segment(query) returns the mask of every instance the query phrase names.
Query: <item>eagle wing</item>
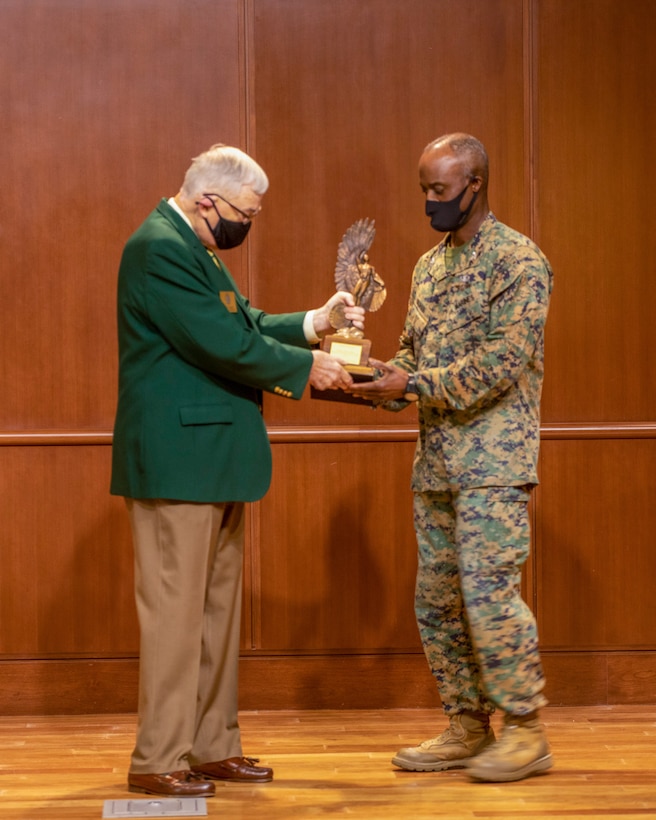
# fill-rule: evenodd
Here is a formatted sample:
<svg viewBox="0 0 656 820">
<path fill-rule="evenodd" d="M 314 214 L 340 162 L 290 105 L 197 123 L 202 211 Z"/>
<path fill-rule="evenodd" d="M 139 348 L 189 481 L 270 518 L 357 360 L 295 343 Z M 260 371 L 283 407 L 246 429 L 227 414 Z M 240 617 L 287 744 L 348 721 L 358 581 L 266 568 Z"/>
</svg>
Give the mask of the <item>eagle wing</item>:
<svg viewBox="0 0 656 820">
<path fill-rule="evenodd" d="M 384 283 L 377 273 L 374 272 L 373 280 L 369 289 L 368 297 L 369 301 L 367 308 L 370 312 L 376 312 L 382 305 L 386 298 L 386 289 Z"/>
<path fill-rule="evenodd" d="M 375 235 L 374 220 L 365 218 L 357 221 L 347 229 L 338 247 L 335 271 L 335 282 L 337 289 L 347 291 L 352 293 L 359 279 L 359 272 L 358 263 L 371 246 Z"/>
</svg>

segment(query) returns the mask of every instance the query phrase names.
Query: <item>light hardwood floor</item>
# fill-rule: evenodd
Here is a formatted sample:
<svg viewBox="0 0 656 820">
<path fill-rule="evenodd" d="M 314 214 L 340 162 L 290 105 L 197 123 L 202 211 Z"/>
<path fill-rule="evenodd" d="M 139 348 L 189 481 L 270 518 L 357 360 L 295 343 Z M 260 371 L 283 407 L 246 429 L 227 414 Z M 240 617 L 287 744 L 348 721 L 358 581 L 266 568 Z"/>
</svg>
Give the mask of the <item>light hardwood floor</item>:
<svg viewBox="0 0 656 820">
<path fill-rule="evenodd" d="M 373 820 L 461 820 L 479 818 L 539 820 L 543 818 L 656 818 L 656 706 L 549 708 L 542 713 L 556 762 L 552 772 L 510 785 L 471 783 L 462 771 L 417 774 L 399 771 L 390 765 L 390 758 L 399 746 L 412 745 L 442 730 L 445 723 L 439 712 L 431 710 L 264 712 L 247 712 L 240 715 L 245 752 L 276 768 L 274 782 L 258 786 L 217 783 L 217 796 L 207 801 L 208 817 L 250 820 L 279 820 L 332 816 Z M 69 717 L 0 718 L 0 817 L 9 820 L 52 820 L 101 818 L 105 800 L 125 800 L 131 795 L 125 790 L 126 769 L 135 729 L 134 715 Z"/>
</svg>

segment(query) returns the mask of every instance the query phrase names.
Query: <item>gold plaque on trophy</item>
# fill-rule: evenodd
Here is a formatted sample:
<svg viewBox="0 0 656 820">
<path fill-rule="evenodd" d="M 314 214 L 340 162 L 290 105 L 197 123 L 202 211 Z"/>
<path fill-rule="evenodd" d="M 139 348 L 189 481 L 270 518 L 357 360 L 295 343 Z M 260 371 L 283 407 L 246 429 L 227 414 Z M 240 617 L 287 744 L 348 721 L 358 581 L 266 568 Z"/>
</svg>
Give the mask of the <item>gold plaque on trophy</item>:
<svg viewBox="0 0 656 820">
<path fill-rule="evenodd" d="M 381 307 L 386 297 L 385 284 L 369 261 L 369 251 L 375 235 L 374 221 L 366 218 L 357 221 L 347 229 L 338 247 L 335 275 L 335 283 L 337 291 L 346 291 L 352 293 L 356 305 L 362 306 L 366 311 L 373 312 Z M 331 311 L 330 322 L 335 331 L 322 340 L 322 349 L 345 362 L 344 366 L 356 382 L 373 380 L 375 369 L 368 363 L 372 342 L 344 316 L 344 304 L 339 304 Z M 334 400 L 371 404 L 367 400 L 336 390 L 319 391 L 312 388 L 311 393 L 313 397 Z"/>
</svg>

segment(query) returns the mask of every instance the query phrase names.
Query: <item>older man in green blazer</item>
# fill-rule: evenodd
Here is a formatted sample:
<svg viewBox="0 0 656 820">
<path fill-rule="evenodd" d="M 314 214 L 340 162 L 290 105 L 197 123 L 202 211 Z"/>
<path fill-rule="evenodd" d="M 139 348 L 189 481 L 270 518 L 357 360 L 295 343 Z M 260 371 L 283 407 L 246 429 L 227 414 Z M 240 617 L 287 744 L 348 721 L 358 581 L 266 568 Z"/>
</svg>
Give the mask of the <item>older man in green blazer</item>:
<svg viewBox="0 0 656 820">
<path fill-rule="evenodd" d="M 215 251 L 240 245 L 259 211 L 269 180 L 254 160 L 236 148 L 217 144 L 193 160 L 177 196 L 161 202 L 125 245 L 118 282 L 119 395 L 114 434 L 111 492 L 126 497 L 135 550 L 135 588 L 141 640 L 138 731 L 128 777 L 129 790 L 162 795 L 211 796 L 216 791 L 212 780 L 236 780 L 254 783 L 272 780 L 272 770 L 243 755 L 237 715 L 237 678 L 241 601 L 244 502 L 258 500 L 267 491 L 271 476 L 270 446 L 261 414 L 262 390 L 298 400 L 308 383 L 319 389 L 348 387 L 352 380 L 337 358 L 311 346 L 331 329 L 329 313 L 341 302 L 348 318 L 362 328 L 364 312 L 348 293 L 338 293 L 314 311 L 270 315 L 249 305 Z"/>
</svg>

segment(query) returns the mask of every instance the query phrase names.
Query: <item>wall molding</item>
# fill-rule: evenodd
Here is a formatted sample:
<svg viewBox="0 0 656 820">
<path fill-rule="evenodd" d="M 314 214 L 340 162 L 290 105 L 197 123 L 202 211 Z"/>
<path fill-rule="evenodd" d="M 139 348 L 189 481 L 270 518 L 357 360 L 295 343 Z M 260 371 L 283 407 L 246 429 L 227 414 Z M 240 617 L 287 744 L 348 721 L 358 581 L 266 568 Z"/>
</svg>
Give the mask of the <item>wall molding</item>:
<svg viewBox="0 0 656 820">
<path fill-rule="evenodd" d="M 419 429 L 415 426 L 396 427 L 392 426 L 371 427 L 365 426 L 295 427 L 269 427 L 268 432 L 271 444 L 294 443 L 366 442 L 398 442 L 415 441 Z M 540 427 L 541 440 L 573 439 L 578 440 L 592 439 L 596 440 L 611 439 L 656 439 L 656 422 L 635 422 L 623 423 L 601 422 L 582 423 L 549 423 Z M 0 446 L 43 446 L 112 445 L 112 431 L 62 430 L 39 430 L 35 431 L 0 431 Z"/>
<path fill-rule="evenodd" d="M 405 653 L 302 655 L 257 655 L 244 653 L 240 660 L 240 710 L 439 708 L 440 701 L 423 653 Z M 131 713 L 137 709 L 138 663 L 137 658 L 89 659 L 0 660 L 0 712 L 4 715 L 86 714 Z M 656 652 L 543 652 L 542 659 L 547 681 L 545 693 L 551 706 L 579 706 L 621 703 L 654 703 L 656 699 Z"/>
</svg>

